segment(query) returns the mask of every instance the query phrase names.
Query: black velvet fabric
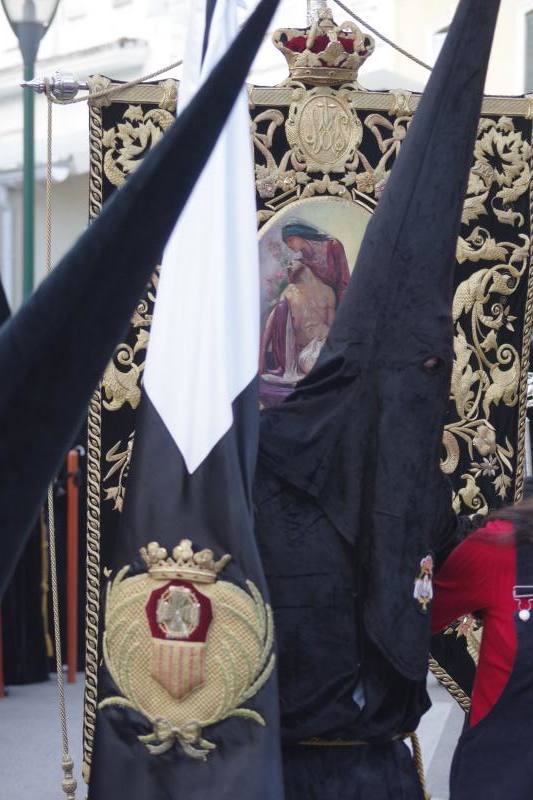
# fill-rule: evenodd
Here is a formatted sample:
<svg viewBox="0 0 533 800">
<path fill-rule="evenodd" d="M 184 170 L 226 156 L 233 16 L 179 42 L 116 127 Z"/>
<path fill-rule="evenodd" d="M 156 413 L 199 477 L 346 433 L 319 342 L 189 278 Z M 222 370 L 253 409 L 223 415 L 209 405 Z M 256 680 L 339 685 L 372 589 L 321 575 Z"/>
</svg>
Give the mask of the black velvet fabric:
<svg viewBox="0 0 533 800">
<path fill-rule="evenodd" d="M 402 740 L 370 746 L 337 747 L 295 746 L 284 748 L 284 760 L 294 768 L 286 772 L 285 785 L 285 800 L 373 800 L 424 800 L 416 770 L 409 750 Z"/>
<path fill-rule="evenodd" d="M 151 151 L 120 192 L 106 205 L 102 213 L 20 311 L 0 331 L 0 370 L 6 378 L 0 394 L 0 526 L 3 556 L 0 565 L 0 597 L 44 500 L 48 484 L 56 472 L 74 435 L 80 425 L 91 394 L 128 322 L 145 284 L 225 122 L 279 1 L 262 0 L 206 83 L 160 143 Z M 210 126 L 203 125 L 205 108 L 209 108 Z"/>
<path fill-rule="evenodd" d="M 415 729 L 421 716 L 429 706 L 424 681 L 415 683 L 400 675 L 381 654 L 365 631 L 361 603 L 366 591 L 364 573 L 355 557 L 354 546 L 343 537 L 315 499 L 276 476 L 260 464 L 256 473 L 255 494 L 256 533 L 263 565 L 269 586 L 276 627 L 278 654 L 278 674 L 283 744 L 295 744 L 313 738 L 385 742 L 398 733 Z M 365 703 L 363 708 L 352 697 L 358 687 L 364 695 Z"/>
<path fill-rule="evenodd" d="M 283 405 L 264 411 L 260 451 L 261 462 L 273 473 L 313 497 L 341 535 L 356 549 L 356 559 L 364 575 L 363 617 L 366 633 L 400 674 L 415 682 L 425 678 L 429 643 L 429 618 L 412 594 L 421 559 L 432 551 L 451 517 L 450 496 L 444 489 L 439 467 L 442 430 L 449 392 L 453 332 L 451 314 L 454 260 L 462 206 L 478 122 L 485 76 L 499 0 L 462 0 L 442 50 L 379 205 L 368 226 L 352 278 L 315 368 Z"/>
<path fill-rule="evenodd" d="M 36 524 L 25 546 L 2 602 L 1 608 L 4 679 L 6 685 L 23 684 L 43 681 L 48 678 L 48 662 L 41 602 L 42 598 L 41 581 L 42 570 L 41 563 L 41 546 L 40 525 Z M 3 287 L 0 280 L 0 326 L 7 321 L 11 313 Z"/>
<path fill-rule="evenodd" d="M 32 683 L 46 681 L 49 676 L 49 665 L 46 648 L 45 631 L 42 607 L 42 589 L 41 585 L 42 565 L 40 526 L 37 522 L 28 540 L 5 593 L 1 606 L 4 666 L 4 677 L 6 686 Z"/>
</svg>

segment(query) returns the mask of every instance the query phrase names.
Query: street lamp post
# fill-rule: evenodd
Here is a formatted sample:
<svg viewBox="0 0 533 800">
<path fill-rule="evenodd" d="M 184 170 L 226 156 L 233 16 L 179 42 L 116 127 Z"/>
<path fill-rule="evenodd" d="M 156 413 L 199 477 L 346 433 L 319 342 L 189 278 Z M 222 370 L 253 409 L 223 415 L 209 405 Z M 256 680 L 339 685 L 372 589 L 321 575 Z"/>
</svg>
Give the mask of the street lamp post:
<svg viewBox="0 0 533 800">
<path fill-rule="evenodd" d="M 50 25 L 59 5 L 59 0 L 0 0 L 7 18 L 18 40 L 23 60 L 25 81 L 31 81 L 34 76 L 34 69 L 40 42 Z M 34 93 L 30 90 L 25 90 L 23 96 L 24 126 L 23 161 L 23 296 L 25 300 L 32 293 L 34 280 Z"/>
</svg>

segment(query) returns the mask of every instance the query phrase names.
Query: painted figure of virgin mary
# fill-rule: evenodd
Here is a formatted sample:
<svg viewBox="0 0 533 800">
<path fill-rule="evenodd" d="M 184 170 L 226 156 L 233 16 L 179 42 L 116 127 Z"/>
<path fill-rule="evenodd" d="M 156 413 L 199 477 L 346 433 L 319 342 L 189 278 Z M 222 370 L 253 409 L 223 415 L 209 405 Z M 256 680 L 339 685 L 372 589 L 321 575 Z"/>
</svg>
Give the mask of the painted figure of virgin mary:
<svg viewBox="0 0 533 800">
<path fill-rule="evenodd" d="M 350 275 L 344 247 L 340 241 L 305 222 L 296 220 L 285 224 L 281 232 L 282 238 L 292 257 L 287 267 L 287 284 L 268 316 L 261 341 L 260 374 L 264 381 L 292 386 L 312 369 L 329 332 L 337 307 L 346 290 Z"/>
</svg>

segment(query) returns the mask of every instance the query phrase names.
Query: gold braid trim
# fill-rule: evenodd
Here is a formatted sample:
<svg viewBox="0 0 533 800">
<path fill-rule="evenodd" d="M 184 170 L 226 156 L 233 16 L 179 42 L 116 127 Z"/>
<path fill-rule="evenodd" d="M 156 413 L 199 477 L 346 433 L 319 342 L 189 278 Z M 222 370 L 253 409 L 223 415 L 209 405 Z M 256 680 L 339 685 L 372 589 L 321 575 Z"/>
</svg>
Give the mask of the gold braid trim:
<svg viewBox="0 0 533 800">
<path fill-rule="evenodd" d="M 445 688 L 461 707 L 465 713 L 470 711 L 471 701 L 469 697 L 443 668 L 439 664 L 434 658 L 430 656 L 429 661 L 429 668 L 432 673 L 437 679 L 441 685 Z"/>
<path fill-rule="evenodd" d="M 95 391 L 89 405 L 88 424 L 87 513 L 86 646 L 85 658 L 86 662 L 86 678 L 84 702 L 83 743 L 83 756 L 82 773 L 85 781 L 89 782 L 96 718 L 97 698 L 98 641 L 100 594 L 100 491 L 101 477 L 100 470 L 101 448 L 101 397 L 99 386 Z M 89 219 L 93 220 L 101 212 L 103 197 L 102 138 L 103 134 L 101 109 L 89 105 L 90 142 Z"/>
<path fill-rule="evenodd" d="M 529 254 L 529 265 L 528 282 L 522 342 L 522 353 L 520 374 L 519 397 L 518 442 L 517 451 L 517 462 L 514 499 L 515 503 L 522 499 L 525 474 L 525 460 L 527 409 L 527 383 L 530 348 L 530 341 L 533 324 L 533 181 L 529 181 L 529 191 L 530 225 L 529 234 L 530 241 Z M 530 169 L 533 169 L 533 156 L 530 154 L 529 163 Z M 533 129 L 530 141 L 533 145 Z"/>
</svg>

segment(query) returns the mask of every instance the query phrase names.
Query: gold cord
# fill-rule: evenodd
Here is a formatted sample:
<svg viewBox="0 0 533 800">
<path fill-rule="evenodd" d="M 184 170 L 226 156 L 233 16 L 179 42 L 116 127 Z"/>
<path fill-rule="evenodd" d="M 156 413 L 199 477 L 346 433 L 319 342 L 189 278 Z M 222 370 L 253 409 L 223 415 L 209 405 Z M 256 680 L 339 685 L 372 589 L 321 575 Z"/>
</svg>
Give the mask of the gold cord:
<svg viewBox="0 0 533 800">
<path fill-rule="evenodd" d="M 411 741 L 413 752 L 413 757 L 420 785 L 424 796 L 424 800 L 431 800 L 431 797 L 427 789 L 426 785 L 424 767 L 420 742 L 416 733 L 417 732 L 413 732 L 408 735 Z"/>
<path fill-rule="evenodd" d="M 430 656 L 429 661 L 429 669 L 439 682 L 457 702 L 465 713 L 470 712 L 471 702 L 470 697 L 463 691 L 459 685 L 440 665 L 434 658 Z"/>
<path fill-rule="evenodd" d="M 49 586 L 49 557 L 48 534 L 44 511 L 44 508 L 41 512 L 39 521 L 40 531 L 41 555 L 41 611 L 45 641 L 46 654 L 48 658 L 52 658 L 54 654 L 54 650 L 52 641 L 49 630 L 48 606 Z"/>
<path fill-rule="evenodd" d="M 56 551 L 55 522 L 53 488 L 52 483 L 48 490 L 48 518 L 50 567 L 55 645 L 58 702 L 62 739 L 62 760 L 61 764 L 64 774 L 62 789 L 67 800 L 75 800 L 75 794 L 77 783 L 73 775 L 74 762 L 69 752 L 69 746 L 65 703 L 64 680 L 61 643 Z M 48 99 L 47 110 L 47 154 L 45 212 L 45 264 L 47 275 L 51 272 L 52 265 L 51 256 L 52 230 L 52 104 L 47 90 Z"/>
</svg>

